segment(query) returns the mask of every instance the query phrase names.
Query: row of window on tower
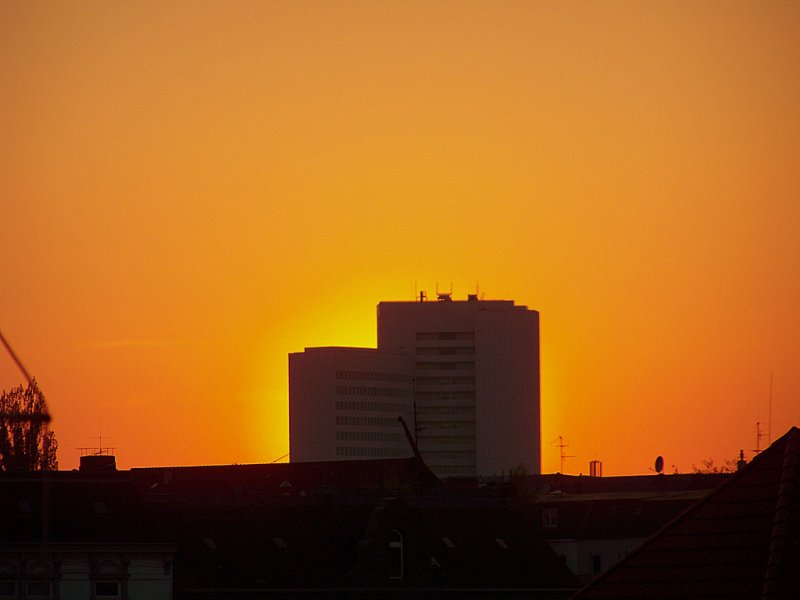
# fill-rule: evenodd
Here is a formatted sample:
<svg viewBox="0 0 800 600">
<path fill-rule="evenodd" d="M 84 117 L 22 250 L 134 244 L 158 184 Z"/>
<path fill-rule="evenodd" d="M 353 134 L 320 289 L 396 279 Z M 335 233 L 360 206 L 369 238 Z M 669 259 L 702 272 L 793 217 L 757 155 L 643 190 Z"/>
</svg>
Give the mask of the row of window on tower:
<svg viewBox="0 0 800 600">
<path fill-rule="evenodd" d="M 405 436 L 401 433 L 362 431 L 336 431 L 336 437 L 337 441 L 353 441 L 376 442 L 401 442 L 405 441 Z"/>
<path fill-rule="evenodd" d="M 462 361 L 460 362 L 417 362 L 415 367 L 419 370 L 475 370 L 475 361 Z"/>
<path fill-rule="evenodd" d="M 446 340 L 475 340 L 475 333 L 472 331 L 461 332 L 417 332 L 415 335 L 415 339 L 419 341 Z"/>
<path fill-rule="evenodd" d="M 412 409 L 406 404 L 384 402 L 349 401 L 336 401 L 335 406 L 336 410 L 350 410 L 369 411 L 386 412 L 410 414 Z"/>
<path fill-rule="evenodd" d="M 408 457 L 411 453 L 410 449 L 378 447 L 336 447 L 336 455 L 340 457 L 362 457 L 399 458 Z"/>
<path fill-rule="evenodd" d="M 384 427 L 394 427 L 398 426 L 398 422 L 396 418 L 380 417 L 345 416 L 344 416 L 336 416 L 336 426 L 361 426 Z"/>
<path fill-rule="evenodd" d="M 340 395 L 355 395 L 364 396 L 387 397 L 398 397 L 407 398 L 412 396 L 412 390 L 404 389 L 356 386 L 336 386 L 336 393 Z"/>
<path fill-rule="evenodd" d="M 420 346 L 415 349 L 416 356 L 435 356 L 458 355 L 475 355 L 475 346 L 449 346 L 445 347 L 427 346 Z"/>
<path fill-rule="evenodd" d="M 412 379 L 407 375 L 387 372 L 369 371 L 336 370 L 335 373 L 335 379 L 340 380 L 380 381 L 390 381 L 394 382 L 401 381 L 409 381 Z"/>
</svg>

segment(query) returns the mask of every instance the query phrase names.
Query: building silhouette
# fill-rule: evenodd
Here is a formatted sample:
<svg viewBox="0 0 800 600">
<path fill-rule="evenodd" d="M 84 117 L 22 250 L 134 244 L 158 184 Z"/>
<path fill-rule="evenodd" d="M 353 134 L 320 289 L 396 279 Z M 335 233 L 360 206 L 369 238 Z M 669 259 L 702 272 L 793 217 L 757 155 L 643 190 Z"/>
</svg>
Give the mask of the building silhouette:
<svg viewBox="0 0 800 600">
<path fill-rule="evenodd" d="M 782 600 L 800 598 L 800 429 L 794 427 L 750 462 L 666 525 L 574 596 L 575 600 L 645 598 L 672 600 L 707 598 Z"/>
<path fill-rule="evenodd" d="M 439 294 L 436 302 L 381 302 L 378 306 L 378 348 L 382 351 L 402 352 L 414 357 L 417 444 L 424 459 L 438 476 L 483 476 L 500 475 L 521 467 L 528 473 L 540 473 L 540 411 L 539 316 L 537 312 L 509 301 L 485 301 L 472 294 L 464 301 L 454 301 L 450 294 Z"/>
<path fill-rule="evenodd" d="M 509 301 L 485 301 L 472 294 L 464 301 L 454 301 L 450 294 L 440 294 L 436 301 L 428 302 L 422 293 L 418 302 L 381 302 L 378 306 L 378 349 L 327 347 L 310 349 L 289 355 L 290 385 L 290 457 L 292 461 L 333 460 L 410 456 L 412 451 L 397 417 L 404 418 L 424 460 L 438 477 L 466 477 L 504 475 L 521 469 L 530 474 L 540 473 L 540 412 L 539 313 Z"/>
<path fill-rule="evenodd" d="M 410 457 L 413 453 L 397 418 L 402 417 L 408 422 L 413 421 L 413 359 L 408 355 L 363 348 L 331 347 L 320 347 L 289 355 L 290 425 L 290 456 L 292 462 Z"/>
</svg>

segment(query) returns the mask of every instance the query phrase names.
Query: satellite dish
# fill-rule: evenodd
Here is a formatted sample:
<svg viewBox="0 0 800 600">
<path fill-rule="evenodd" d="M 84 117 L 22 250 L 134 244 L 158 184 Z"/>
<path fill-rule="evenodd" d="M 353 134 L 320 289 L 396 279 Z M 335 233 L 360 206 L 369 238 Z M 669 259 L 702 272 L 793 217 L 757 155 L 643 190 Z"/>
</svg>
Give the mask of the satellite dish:
<svg viewBox="0 0 800 600">
<path fill-rule="evenodd" d="M 662 456 L 658 456 L 655 461 L 655 470 L 658 474 L 663 472 L 664 461 Z"/>
</svg>

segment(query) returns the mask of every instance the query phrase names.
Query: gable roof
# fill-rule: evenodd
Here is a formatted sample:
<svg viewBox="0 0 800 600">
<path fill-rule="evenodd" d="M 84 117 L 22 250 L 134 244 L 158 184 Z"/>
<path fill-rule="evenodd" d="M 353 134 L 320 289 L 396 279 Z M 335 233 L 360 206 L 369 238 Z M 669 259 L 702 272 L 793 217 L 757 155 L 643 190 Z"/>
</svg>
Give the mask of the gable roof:
<svg viewBox="0 0 800 600">
<path fill-rule="evenodd" d="M 749 464 L 714 491 L 673 520 L 622 561 L 578 592 L 573 599 L 655 598 L 666 599 L 701 598 L 756 598 L 771 599 L 800 597 L 800 429 L 793 427 Z"/>
</svg>

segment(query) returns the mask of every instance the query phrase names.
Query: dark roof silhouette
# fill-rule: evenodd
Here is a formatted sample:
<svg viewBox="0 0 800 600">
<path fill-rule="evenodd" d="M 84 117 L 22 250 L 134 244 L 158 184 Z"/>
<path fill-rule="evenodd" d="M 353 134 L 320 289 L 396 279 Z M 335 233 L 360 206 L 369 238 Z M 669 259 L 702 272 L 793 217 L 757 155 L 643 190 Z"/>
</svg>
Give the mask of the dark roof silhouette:
<svg viewBox="0 0 800 600">
<path fill-rule="evenodd" d="M 27 473 L 0 473 L 0 551 L 17 554 L 43 551 L 57 557 L 66 552 L 94 555 L 119 547 L 162 555 L 172 575 L 172 596 L 178 600 L 289 598 L 534 598 L 565 599 L 580 585 L 547 544 L 540 531 L 538 513 L 527 509 L 510 510 L 504 503 L 465 503 L 457 498 L 425 496 L 442 490 L 433 474 L 419 460 L 411 459 L 311 463 L 150 468 L 126 471 Z M 402 578 L 391 577 L 402 560 Z"/>
<path fill-rule="evenodd" d="M 551 551 L 524 511 L 460 508 L 452 509 L 411 506 L 399 498 L 371 505 L 306 506 L 242 507 L 233 510 L 220 506 L 195 507 L 172 512 L 171 524 L 178 545 L 174 564 L 175 598 L 351 597 L 357 590 L 370 592 L 367 597 L 415 598 L 420 597 L 513 597 L 514 591 L 530 598 L 547 589 L 549 598 L 565 598 L 579 585 L 572 574 Z M 399 581 L 387 578 L 389 544 L 394 538 L 402 540 L 403 576 Z"/>
<path fill-rule="evenodd" d="M 125 473 L 114 473 L 110 476 L 88 477 L 82 472 L 52 472 L 0 473 L 0 544 L 29 543 L 39 544 L 64 542 L 87 544 L 119 542 L 140 542 L 155 543 L 169 541 L 164 532 L 163 524 L 153 516 Z"/>
<path fill-rule="evenodd" d="M 557 509 L 557 518 L 554 524 L 544 530 L 545 536 L 549 539 L 565 539 L 588 540 L 633 538 L 643 539 L 650 536 L 693 504 L 704 494 L 703 490 L 691 493 L 626 495 L 618 498 L 616 494 L 594 494 L 584 497 L 569 496 L 555 499 L 544 498 L 537 503 L 540 510 Z"/>
<path fill-rule="evenodd" d="M 777 599 L 800 598 L 800 429 L 795 427 L 759 455 L 748 465 L 656 533 L 639 548 L 576 594 L 574 600 L 630 598 L 678 599 L 693 598 L 722 598 Z"/>
<path fill-rule="evenodd" d="M 656 493 L 711 490 L 732 476 L 728 473 L 704 473 L 651 475 L 615 476 L 594 477 L 583 475 L 578 476 L 555 473 L 553 474 L 531 475 L 532 486 L 541 493 L 588 494 L 603 493 L 601 494 L 630 492 L 637 493 L 651 492 Z"/>
<path fill-rule="evenodd" d="M 426 465 L 415 458 L 393 459 L 259 464 L 168 467 L 132 468 L 130 472 L 137 488 L 149 501 L 164 500 L 189 499 L 193 502 L 214 502 L 227 501 L 244 502 L 263 501 L 290 496 L 316 496 L 346 490 L 354 493 L 383 495 L 401 492 L 411 492 L 424 487 L 436 487 L 439 481 Z"/>
</svg>

